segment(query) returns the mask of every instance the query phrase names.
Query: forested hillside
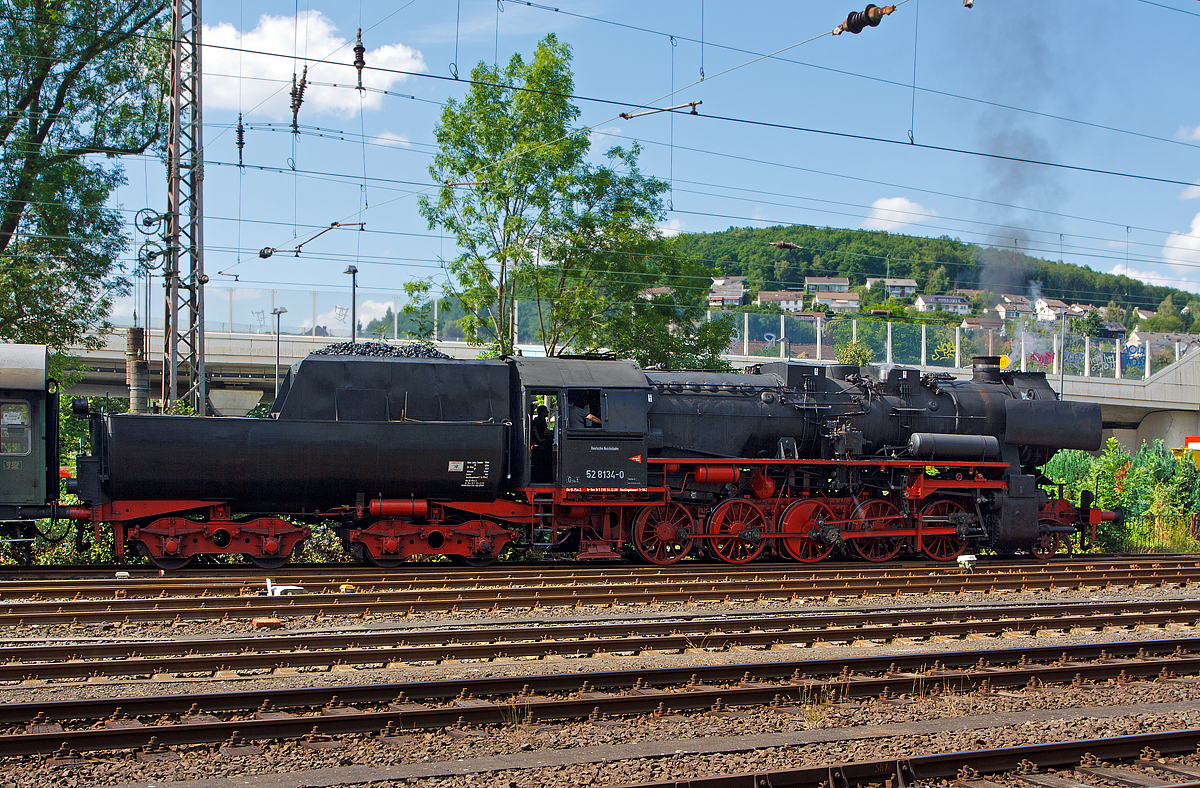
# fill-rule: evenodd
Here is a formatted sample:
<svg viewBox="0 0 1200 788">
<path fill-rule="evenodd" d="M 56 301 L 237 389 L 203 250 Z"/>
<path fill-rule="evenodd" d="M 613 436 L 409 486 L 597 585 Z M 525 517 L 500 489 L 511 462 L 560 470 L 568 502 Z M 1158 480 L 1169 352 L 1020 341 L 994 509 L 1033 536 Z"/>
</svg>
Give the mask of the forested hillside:
<svg viewBox="0 0 1200 788">
<path fill-rule="evenodd" d="M 1032 281 L 1040 284 L 1040 294 L 1073 303 L 1091 303 L 1102 307 L 1112 301 L 1122 306 L 1155 309 L 1169 294 L 1179 306 L 1195 299 L 1196 295 L 1174 288 L 1150 285 L 1129 277 L 1096 272 L 1089 268 L 1041 259 L 1012 250 L 981 247 L 944 236 L 936 239 L 902 235 L 885 232 L 797 226 L 766 228 L 732 228 L 723 232 L 681 234 L 677 240 L 680 249 L 712 267 L 714 275 L 748 276 L 748 288 L 753 291 L 802 287 L 805 276 L 849 276 L 852 286 L 862 285 L 867 276 L 890 277 L 915 279 L 923 293 L 947 292 L 955 287 L 1027 294 Z M 784 251 L 770 245 L 774 241 L 788 241 L 800 248 Z"/>
</svg>

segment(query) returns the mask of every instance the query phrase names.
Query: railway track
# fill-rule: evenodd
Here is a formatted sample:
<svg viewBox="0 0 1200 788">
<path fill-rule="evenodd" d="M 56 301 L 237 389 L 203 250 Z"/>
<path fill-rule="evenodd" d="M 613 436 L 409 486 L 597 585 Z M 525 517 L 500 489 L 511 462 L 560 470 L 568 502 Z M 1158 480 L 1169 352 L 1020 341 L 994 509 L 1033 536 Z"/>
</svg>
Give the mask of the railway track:
<svg viewBox="0 0 1200 788">
<path fill-rule="evenodd" d="M 314 592 L 333 592 L 346 582 L 369 588 L 434 589 L 465 585 L 494 586 L 543 582 L 561 584 L 604 581 L 622 582 L 653 577 L 685 580 L 700 577 L 737 578 L 746 575 L 874 579 L 929 576 L 940 577 L 959 571 L 956 565 L 930 562 L 891 562 L 882 565 L 859 562 L 825 562 L 810 564 L 760 562 L 747 565 L 712 564 L 691 561 L 670 568 L 621 563 L 508 562 L 481 569 L 453 566 L 443 563 L 411 563 L 389 570 L 351 564 L 291 565 L 268 572 L 250 565 L 227 564 L 184 570 L 165 575 L 150 567 L 0 567 L 0 592 L 7 598 L 33 594 L 74 595 L 123 593 L 129 597 L 152 595 L 235 595 L 246 589 L 261 588 L 265 574 L 277 584 L 300 584 Z M 980 576 L 1054 577 L 1073 572 L 1115 571 L 1144 572 L 1200 567 L 1200 555 L 1151 555 L 1129 556 L 1090 555 L 1071 559 L 1059 558 L 1049 562 L 981 557 L 973 573 Z M 114 577 L 118 572 L 129 576 L 123 579 Z"/>
<path fill-rule="evenodd" d="M 1002 788 L 1002 784 L 1030 788 L 1105 788 L 1114 784 L 1138 788 L 1195 788 L 1200 785 L 1200 769 L 1165 757 L 1193 754 L 1200 740 L 1200 728 L 1126 736 L 1064 741 L 1015 747 L 933 754 L 908 758 L 831 764 L 778 771 L 698 777 L 685 781 L 689 788 L 825 788 L 857 788 L 870 785 L 909 786 L 940 780 L 953 781 L 954 788 Z M 678 788 L 682 783 L 675 780 L 626 784 L 620 788 Z M 1047 774 L 1052 769 L 1070 770 L 1066 775 Z"/>
<path fill-rule="evenodd" d="M 116 677 L 150 677 L 259 675 L 264 671 L 327 670 L 334 666 L 400 667 L 451 660 L 539 659 L 554 656 L 592 657 L 602 654 L 678 653 L 689 651 L 719 651 L 737 647 L 762 648 L 796 648 L 825 644 L 944 637 L 991 636 L 1176 626 L 1194 627 L 1200 620 L 1200 601 L 1167 601 L 1014 605 L 1001 607 L 948 607 L 882 611 L 844 610 L 804 613 L 671 616 L 631 621 L 585 620 L 556 623 L 537 621 L 480 626 L 392 627 L 321 633 L 306 631 L 256 636 L 152 640 L 7 643 L 0 647 L 0 682 Z"/>
<path fill-rule="evenodd" d="M 319 617 L 328 615 L 403 614 L 426 612 L 661 603 L 688 603 L 849 596 L 1014 591 L 1063 588 L 1187 585 L 1200 580 L 1200 563 L 1193 560 L 1120 561 L 1001 565 L 970 573 L 945 565 L 903 569 L 864 567 L 825 570 L 789 565 L 766 565 L 742 569 L 702 567 L 679 569 L 617 567 L 545 571 L 530 569 L 410 575 L 378 580 L 378 573 L 302 579 L 284 574 L 277 584 L 297 580 L 309 593 L 284 597 L 261 595 L 264 585 L 225 578 L 199 589 L 185 580 L 91 581 L 75 584 L 59 581 L 40 589 L 18 581 L 0 584 L 0 626 L 128 621 L 219 620 L 260 616 Z"/>
<path fill-rule="evenodd" d="M 781 714 L 803 713 L 803 705 L 824 700 L 971 691 L 988 693 L 1005 688 L 1042 688 L 1054 684 L 1079 686 L 1101 682 L 1167 681 L 1200 673 L 1200 639 L 1175 639 L 1031 648 L 925 653 L 842 659 L 468 679 L 346 686 L 6 704 L 0 707 L 0 724 L 9 728 L 0 738 L 0 752 L 10 756 L 209 744 L 367 733 L 394 736 L 405 730 L 498 725 L 700 712 L 724 713 L 731 708 L 770 708 Z"/>
</svg>

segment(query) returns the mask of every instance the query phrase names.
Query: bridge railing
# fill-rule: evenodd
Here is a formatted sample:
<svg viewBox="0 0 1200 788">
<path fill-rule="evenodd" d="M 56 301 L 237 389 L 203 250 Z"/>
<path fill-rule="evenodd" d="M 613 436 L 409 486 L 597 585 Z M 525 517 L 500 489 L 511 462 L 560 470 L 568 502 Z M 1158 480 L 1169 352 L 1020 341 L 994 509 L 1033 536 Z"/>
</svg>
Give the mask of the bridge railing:
<svg viewBox="0 0 1200 788">
<path fill-rule="evenodd" d="M 763 314 L 715 310 L 706 313 L 706 320 L 731 320 L 736 333 L 725 355 L 740 362 L 757 359 L 786 358 L 831 362 L 836 358 L 838 346 L 856 339 L 871 350 L 874 363 L 897 364 L 932 369 L 966 369 L 975 355 L 1000 355 L 1005 368 L 1093 378 L 1145 379 L 1197 349 L 1200 336 L 1176 335 L 1135 335 L 1133 340 L 1091 337 L 1064 328 L 1061 322 L 1010 322 L 995 328 L 973 328 L 907 321 L 859 318 L 815 313 Z M 279 331 L 284 338 L 303 336 L 340 341 L 350 338 L 350 289 L 334 291 L 287 289 L 261 290 L 209 285 L 206 291 L 206 332 L 217 333 L 274 335 L 276 328 L 270 312 L 279 306 L 288 310 L 281 316 Z M 429 301 L 413 314 L 404 313 L 405 297 L 393 292 L 359 289 L 357 295 L 358 337 L 400 340 L 418 334 L 439 342 L 458 343 L 465 339 L 457 323 L 464 313 L 447 299 Z M 542 320 L 535 301 L 518 301 L 512 318 L 518 346 L 526 353 L 540 353 Z"/>
</svg>

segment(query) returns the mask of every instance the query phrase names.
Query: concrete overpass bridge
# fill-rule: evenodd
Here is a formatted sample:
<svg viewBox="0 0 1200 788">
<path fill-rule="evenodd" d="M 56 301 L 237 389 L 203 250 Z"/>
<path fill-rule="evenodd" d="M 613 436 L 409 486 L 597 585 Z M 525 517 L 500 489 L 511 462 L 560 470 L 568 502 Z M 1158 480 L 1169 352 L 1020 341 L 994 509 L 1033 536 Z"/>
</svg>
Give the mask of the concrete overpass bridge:
<svg viewBox="0 0 1200 788">
<path fill-rule="evenodd" d="M 1069 375 L 1063 377 L 1062 392 L 1064 399 L 1100 403 L 1107 435 L 1116 436 L 1128 449 L 1135 450 L 1143 442 L 1161 438 L 1168 447 L 1184 446 L 1183 437 L 1200 434 L 1200 352 L 1191 352 L 1150 376 L 1138 379 Z M 206 331 L 206 363 L 211 391 L 231 402 L 241 402 L 246 410 L 258 401 L 272 402 L 275 388 L 276 339 L 273 333 L 227 333 Z M 105 346 L 98 350 L 75 349 L 90 369 L 69 395 L 129 397 L 125 371 L 125 336 L 122 331 L 107 337 Z M 279 340 L 279 358 L 281 371 L 319 348 L 346 338 L 283 334 Z M 162 340 L 153 336 L 150 360 L 152 400 L 161 390 Z M 463 342 L 440 341 L 436 347 L 454 358 L 475 358 L 479 350 Z M 732 355 L 725 357 L 736 367 L 770 360 L 760 355 Z M 952 372 L 962 377 L 970 376 L 970 370 L 930 365 L 922 370 Z"/>
</svg>

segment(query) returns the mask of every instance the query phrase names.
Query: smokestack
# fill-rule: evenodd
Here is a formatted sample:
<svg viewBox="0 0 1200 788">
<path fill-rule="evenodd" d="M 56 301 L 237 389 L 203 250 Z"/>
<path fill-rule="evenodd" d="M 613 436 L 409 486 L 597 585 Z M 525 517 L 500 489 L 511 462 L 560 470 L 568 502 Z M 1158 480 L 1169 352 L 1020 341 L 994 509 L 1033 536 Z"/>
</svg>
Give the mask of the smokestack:
<svg viewBox="0 0 1200 788">
<path fill-rule="evenodd" d="M 979 383 L 1000 383 L 1000 377 L 1001 369 L 999 356 L 975 356 L 972 362 L 972 381 Z"/>
<path fill-rule="evenodd" d="M 130 397 L 130 413 L 147 413 L 149 404 L 149 364 L 144 355 L 144 328 L 138 327 L 127 328 L 126 369 L 126 383 L 129 389 Z"/>
</svg>

